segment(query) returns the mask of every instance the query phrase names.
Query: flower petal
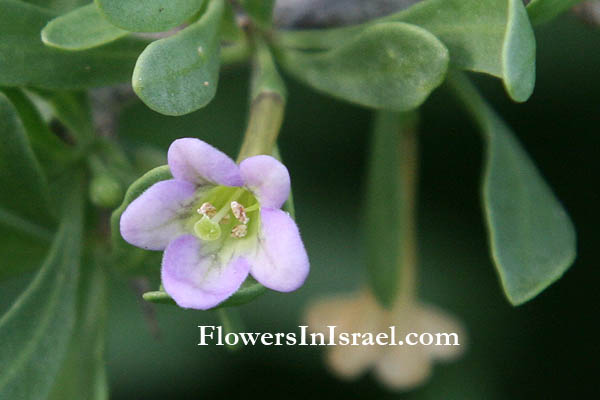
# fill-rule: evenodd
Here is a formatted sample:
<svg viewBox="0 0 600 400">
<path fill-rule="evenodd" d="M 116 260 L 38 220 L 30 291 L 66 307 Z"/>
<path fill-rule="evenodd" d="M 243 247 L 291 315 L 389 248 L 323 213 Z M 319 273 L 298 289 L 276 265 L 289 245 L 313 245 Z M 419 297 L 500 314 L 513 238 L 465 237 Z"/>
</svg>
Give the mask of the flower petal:
<svg viewBox="0 0 600 400">
<path fill-rule="evenodd" d="M 467 338 L 465 331 L 461 323 L 456 319 L 444 311 L 434 306 L 421 303 L 419 313 L 420 322 L 419 325 L 424 332 L 428 332 L 434 335 L 438 333 L 445 334 L 456 334 L 459 345 L 439 345 L 427 346 L 426 349 L 432 358 L 443 361 L 448 361 L 457 358 L 465 351 Z M 454 339 L 450 336 L 447 340 L 452 344 Z M 446 340 L 444 337 L 441 337 L 442 342 Z"/>
<path fill-rule="evenodd" d="M 396 327 L 396 338 L 403 341 L 403 345 L 393 346 L 388 347 L 375 366 L 375 374 L 382 383 L 394 390 L 408 390 L 424 383 L 428 380 L 431 374 L 432 364 L 430 356 L 426 346 L 418 343 L 418 337 L 414 337 L 413 333 L 419 334 L 426 332 L 420 324 L 421 318 L 419 306 L 412 302 L 407 302 L 396 305 L 389 313 L 389 322 Z"/>
<path fill-rule="evenodd" d="M 203 245 L 194 235 L 184 235 L 170 243 L 165 252 L 163 257 L 161 277 L 165 291 L 171 296 L 180 307 L 205 310 L 214 307 L 235 293 L 247 277 L 250 265 L 244 258 L 236 258 L 226 264 L 221 264 L 220 258 L 212 252 L 203 249 Z"/>
<path fill-rule="evenodd" d="M 372 295 L 367 291 L 361 291 L 352 299 L 347 301 L 343 308 L 337 307 L 341 317 L 343 321 L 336 329 L 336 333 L 370 333 L 375 337 L 379 332 L 383 332 L 386 327 L 386 314 L 376 303 Z M 341 378 L 352 379 L 356 378 L 372 366 L 387 349 L 377 345 L 362 345 L 362 339 L 358 339 L 358 345 L 342 345 L 327 347 L 326 362 L 329 368 Z M 341 343 L 339 335 L 336 342 Z M 328 311 L 334 311 L 333 307 Z"/>
<path fill-rule="evenodd" d="M 258 246 L 256 253 L 246 255 L 252 266 L 250 271 L 253 277 L 263 285 L 271 289 L 283 292 L 289 292 L 297 289 L 304 283 L 309 271 L 309 261 L 296 224 L 286 212 L 276 209 L 261 208 L 261 231 L 258 236 Z"/>
<path fill-rule="evenodd" d="M 317 332 L 324 333 L 328 341 L 329 339 L 329 331 L 328 326 L 336 326 L 339 331 L 350 332 L 349 328 L 354 317 L 354 312 L 356 304 L 356 298 L 351 296 L 338 297 L 323 299 L 309 305 L 306 311 L 304 319 L 306 324 L 312 332 Z"/>
<path fill-rule="evenodd" d="M 191 182 L 197 185 L 215 184 L 229 186 L 242 186 L 243 182 L 238 167 L 232 159 L 222 152 L 208 144 L 198 139 L 192 138 L 182 138 L 174 141 L 169 148 L 168 153 L 168 163 L 171 173 L 175 178 Z"/>
<path fill-rule="evenodd" d="M 239 168 L 245 186 L 253 192 L 262 207 L 276 208 L 280 208 L 287 199 L 290 192 L 290 177 L 287 168 L 280 162 L 271 156 L 259 155 L 248 158 L 241 162 Z"/>
<path fill-rule="evenodd" d="M 128 242 L 136 246 L 152 250 L 162 250 L 175 238 L 185 233 L 184 226 L 184 221 L 190 206 L 193 201 L 196 190 L 194 185 L 185 181 L 173 179 L 158 182 L 151 186 L 130 204 L 123 213 L 120 220 L 120 231 L 123 238 Z"/>
<path fill-rule="evenodd" d="M 346 345 L 337 345 L 329 348 L 325 356 L 325 362 L 328 368 L 340 378 L 350 380 L 357 378 L 368 370 L 381 356 L 383 350 L 380 346 L 362 345 L 360 344 L 356 346 Z M 365 332 L 360 330 L 351 332 Z"/>
<path fill-rule="evenodd" d="M 391 347 L 387 349 L 381 358 L 376 362 L 375 373 L 381 382 L 390 388 L 396 390 L 409 390 L 426 382 L 431 374 L 431 362 L 427 353 L 423 345 L 410 346 L 405 344 L 405 345 Z"/>
</svg>

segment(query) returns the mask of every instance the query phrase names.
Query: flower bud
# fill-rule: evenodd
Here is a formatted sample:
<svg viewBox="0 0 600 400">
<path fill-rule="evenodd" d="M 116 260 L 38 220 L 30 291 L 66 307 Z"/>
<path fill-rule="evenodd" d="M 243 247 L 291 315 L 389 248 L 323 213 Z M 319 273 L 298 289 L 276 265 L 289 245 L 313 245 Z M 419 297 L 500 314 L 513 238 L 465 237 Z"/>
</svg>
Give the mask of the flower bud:
<svg viewBox="0 0 600 400">
<path fill-rule="evenodd" d="M 100 174 L 93 177 L 89 187 L 89 197 L 92 203 L 97 206 L 107 208 L 117 207 L 123 198 L 123 189 L 119 181 L 107 174 Z"/>
</svg>

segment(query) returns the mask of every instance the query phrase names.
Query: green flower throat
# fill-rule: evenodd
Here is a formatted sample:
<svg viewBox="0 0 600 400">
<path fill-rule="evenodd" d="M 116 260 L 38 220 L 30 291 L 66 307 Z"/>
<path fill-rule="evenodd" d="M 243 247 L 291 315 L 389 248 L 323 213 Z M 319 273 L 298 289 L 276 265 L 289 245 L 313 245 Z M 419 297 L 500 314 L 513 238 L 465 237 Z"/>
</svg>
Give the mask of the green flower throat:
<svg viewBox="0 0 600 400">
<path fill-rule="evenodd" d="M 190 223 L 193 233 L 200 239 L 204 241 L 213 241 L 223 238 L 229 237 L 237 239 L 242 239 L 248 237 L 254 237 L 258 231 L 260 218 L 260 206 L 254 195 L 244 188 L 239 187 L 217 186 L 201 194 L 193 207 L 196 212 L 190 219 Z"/>
</svg>

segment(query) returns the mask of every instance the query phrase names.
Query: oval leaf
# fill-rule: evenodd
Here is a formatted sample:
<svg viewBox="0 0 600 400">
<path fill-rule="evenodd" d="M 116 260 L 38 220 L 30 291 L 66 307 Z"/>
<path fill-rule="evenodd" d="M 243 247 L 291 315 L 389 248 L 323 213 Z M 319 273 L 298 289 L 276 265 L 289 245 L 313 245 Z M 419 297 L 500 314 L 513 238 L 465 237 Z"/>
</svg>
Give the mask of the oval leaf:
<svg viewBox="0 0 600 400">
<path fill-rule="evenodd" d="M 42 267 L 32 282 L 0 320 L 0 341 L 2 348 L 0 355 L 0 399 L 46 399 L 66 353 L 75 320 L 76 309 L 75 305 L 82 236 L 83 207 L 81 188 L 79 187 L 65 197 L 65 213 L 47 258 Z"/>
<path fill-rule="evenodd" d="M 435 88 L 442 83 L 447 69 L 448 61 L 448 51 L 441 42 L 428 32 L 416 26 L 398 22 L 379 24 L 366 28 L 359 36 L 335 49 L 320 53 L 308 53 L 297 51 L 288 51 L 283 53 L 283 62 L 288 71 L 298 78 L 316 89 L 342 99 L 373 108 L 396 110 L 408 110 L 419 106 Z"/>
<path fill-rule="evenodd" d="M 487 129 L 488 143 L 483 189 L 484 202 L 493 256 L 508 298 L 515 305 L 521 304 L 531 299 L 560 277 L 572 263 L 576 254 L 576 244 L 574 228 L 566 212 L 526 153 L 506 126 L 498 118 L 490 118 Z"/>
<path fill-rule="evenodd" d="M 508 22 L 505 35 L 502 55 L 503 61 L 503 80 L 505 88 L 507 92 L 513 100 L 520 102 L 526 101 L 531 95 L 535 86 L 536 44 L 533 30 L 530 23 L 528 16 L 523 4 L 522 0 L 509 0 L 509 7 Z"/>
<path fill-rule="evenodd" d="M 526 8 L 532 23 L 536 25 L 545 23 L 553 19 L 562 13 L 566 11 L 578 3 L 579 3 L 585 0 L 532 0 Z"/>
<path fill-rule="evenodd" d="M 152 109 L 163 114 L 176 116 L 186 114 L 201 108 L 211 101 L 216 92 L 220 62 L 220 47 L 218 32 L 224 7 L 222 0 L 212 0 L 200 20 L 174 35 L 154 42 L 147 47 L 140 56 L 136 64 L 132 79 L 132 84 L 135 92 L 145 104 Z"/>
<path fill-rule="evenodd" d="M 110 22 L 116 26 L 132 32 L 161 32 L 177 26 L 181 24 L 194 15 L 201 7 L 204 0 L 94 0 L 98 7 Z"/>
<path fill-rule="evenodd" d="M 527 154 L 504 122 L 490 109 L 471 84 L 464 78 L 458 75 L 453 81 L 455 88 L 477 120 L 485 136 L 487 147 L 483 188 L 484 209 L 489 233 L 493 260 L 500 277 L 506 296 L 513 305 L 519 305 L 533 298 L 561 276 L 573 262 L 576 254 L 576 234 L 568 215 Z"/>
<path fill-rule="evenodd" d="M 88 0 L 22 0 L 28 3 L 34 4 L 41 7 L 52 10 L 60 14 L 68 12 L 76 8 L 84 5 L 90 1 Z"/>
<path fill-rule="evenodd" d="M 128 34 L 128 32 L 118 28 L 107 21 L 100 13 L 95 4 L 90 4 L 76 9 L 66 14 L 52 20 L 46 25 L 42 31 L 42 40 L 46 45 L 67 50 L 83 50 L 99 46 L 113 41 Z"/>
<path fill-rule="evenodd" d="M 435 35 L 449 50 L 451 63 L 463 69 L 490 74 L 508 81 L 507 88 L 510 87 L 509 95 L 517 94 L 517 101 L 523 100 L 535 77 L 533 64 L 529 63 L 535 56 L 535 47 L 534 38 L 527 21 L 523 20 L 523 6 L 520 0 L 425 0 L 399 12 L 366 24 L 335 29 L 291 32 L 280 34 L 280 44 L 291 47 L 313 49 L 331 49 L 351 40 L 369 25 L 386 21 L 398 21 L 420 26 Z M 522 55 L 525 59 L 519 60 L 517 55 Z"/>
<path fill-rule="evenodd" d="M 98 48 L 77 52 L 65 51 L 45 46 L 41 40 L 40 32 L 49 21 L 54 18 L 53 14 L 43 9 L 15 0 L 0 0 L 0 7 L 0 81 L 0 85 L 9 86 L 32 86 L 53 89 L 82 88 L 106 86 L 127 81 L 131 75 L 135 61 L 147 42 L 132 38 L 125 38 Z"/>
</svg>

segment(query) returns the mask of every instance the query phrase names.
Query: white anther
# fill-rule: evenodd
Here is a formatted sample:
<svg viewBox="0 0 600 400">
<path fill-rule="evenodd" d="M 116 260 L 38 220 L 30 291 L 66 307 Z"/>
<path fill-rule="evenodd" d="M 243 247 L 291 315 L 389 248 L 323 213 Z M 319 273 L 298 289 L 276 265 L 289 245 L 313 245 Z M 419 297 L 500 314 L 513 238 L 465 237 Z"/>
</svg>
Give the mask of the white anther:
<svg viewBox="0 0 600 400">
<path fill-rule="evenodd" d="M 234 227 L 231 232 L 231 236 L 235 238 L 242 238 L 246 236 L 247 234 L 247 225 L 243 224 L 241 224 Z"/>
<path fill-rule="evenodd" d="M 217 210 L 210 202 L 206 202 L 201 205 L 201 207 L 196 211 L 200 214 L 208 217 L 211 218 L 215 216 L 217 212 Z"/>
<path fill-rule="evenodd" d="M 248 223 L 249 219 L 246 214 L 244 207 L 239 203 L 235 201 L 231 201 L 231 207 L 233 214 L 237 220 L 244 224 Z"/>
</svg>

